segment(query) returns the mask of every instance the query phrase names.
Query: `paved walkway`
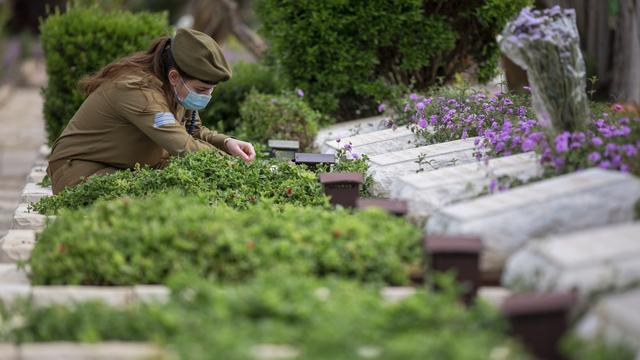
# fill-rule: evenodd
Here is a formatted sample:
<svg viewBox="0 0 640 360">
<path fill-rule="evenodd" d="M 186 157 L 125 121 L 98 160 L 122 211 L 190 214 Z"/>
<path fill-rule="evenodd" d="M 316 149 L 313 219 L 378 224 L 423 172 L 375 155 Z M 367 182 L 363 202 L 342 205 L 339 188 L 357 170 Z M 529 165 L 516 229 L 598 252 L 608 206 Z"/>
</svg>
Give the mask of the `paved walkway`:
<svg viewBox="0 0 640 360">
<path fill-rule="evenodd" d="M 18 204 L 19 196 L 24 185 L 28 174 L 39 155 L 39 149 L 46 141 L 42 111 L 43 104 L 39 89 L 35 87 L 16 88 L 0 107 L 0 238 L 7 232 L 11 224 L 12 214 Z"/>
</svg>

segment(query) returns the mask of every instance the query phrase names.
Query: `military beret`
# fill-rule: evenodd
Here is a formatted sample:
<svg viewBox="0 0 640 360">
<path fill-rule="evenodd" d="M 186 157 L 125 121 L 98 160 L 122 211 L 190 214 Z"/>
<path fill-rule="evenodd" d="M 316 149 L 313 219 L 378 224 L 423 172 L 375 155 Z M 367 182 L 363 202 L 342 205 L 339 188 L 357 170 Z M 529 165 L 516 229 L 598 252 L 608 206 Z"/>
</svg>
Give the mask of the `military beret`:
<svg viewBox="0 0 640 360">
<path fill-rule="evenodd" d="M 210 83 L 217 83 L 229 80 L 231 77 L 231 69 L 226 60 L 222 50 L 215 40 L 203 33 L 196 30 L 181 28 L 177 30 L 172 42 L 172 54 L 178 68 L 193 78 Z"/>
</svg>

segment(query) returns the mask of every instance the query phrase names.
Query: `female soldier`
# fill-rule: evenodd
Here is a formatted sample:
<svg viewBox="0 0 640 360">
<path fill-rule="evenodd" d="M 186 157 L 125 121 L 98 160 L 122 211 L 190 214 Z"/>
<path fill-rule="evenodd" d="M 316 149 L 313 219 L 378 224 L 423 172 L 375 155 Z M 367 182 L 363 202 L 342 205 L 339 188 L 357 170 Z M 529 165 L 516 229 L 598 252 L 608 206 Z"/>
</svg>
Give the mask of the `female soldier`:
<svg viewBox="0 0 640 360">
<path fill-rule="evenodd" d="M 174 38 L 164 37 L 157 39 L 146 53 L 137 53 L 114 62 L 80 82 L 80 88 L 88 96 L 53 145 L 47 172 L 52 182 L 54 195 L 66 187 L 76 185 L 89 176 L 111 173 L 120 169 L 132 169 L 138 164 L 159 168 L 163 167 L 169 157 L 206 149 L 216 149 L 222 153 L 238 156 L 248 162 L 254 160 L 255 152 L 252 145 L 212 131 L 202 126 L 197 111 L 206 106 L 216 85 L 231 78 L 231 71 L 219 46 L 210 36 L 194 30 L 179 29 Z"/>
</svg>

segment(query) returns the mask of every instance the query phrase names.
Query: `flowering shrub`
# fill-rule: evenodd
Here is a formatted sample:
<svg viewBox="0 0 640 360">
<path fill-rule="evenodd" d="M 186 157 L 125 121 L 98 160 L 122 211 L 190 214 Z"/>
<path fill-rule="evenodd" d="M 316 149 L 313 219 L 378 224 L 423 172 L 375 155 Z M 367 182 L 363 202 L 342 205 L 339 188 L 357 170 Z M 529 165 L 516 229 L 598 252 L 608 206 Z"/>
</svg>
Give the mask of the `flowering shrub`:
<svg viewBox="0 0 640 360">
<path fill-rule="evenodd" d="M 510 96 L 500 93 L 494 96 L 488 96 L 482 92 L 477 92 L 470 95 L 462 91 L 457 97 L 447 97 L 438 95 L 427 97 L 415 94 L 411 94 L 404 106 L 403 111 L 409 121 L 411 130 L 425 140 L 426 144 L 432 144 L 472 137 L 486 134 L 488 138 L 496 140 L 492 143 L 497 154 L 506 155 L 510 152 L 506 145 L 499 143 L 500 137 L 496 138 L 495 133 L 503 129 L 508 129 L 515 123 L 530 131 L 534 122 L 531 118 L 531 113 L 528 109 L 526 96 Z"/>
<path fill-rule="evenodd" d="M 314 205 L 322 205 L 327 203 L 321 187 L 314 173 L 295 165 L 284 163 L 274 160 L 257 160 L 247 165 L 237 157 L 222 156 L 215 151 L 202 151 L 173 159 L 164 170 L 141 168 L 134 172 L 125 170 L 107 175 L 91 177 L 81 184 L 68 188 L 51 197 L 45 197 L 32 206 L 37 211 L 44 214 L 53 214 L 64 208 L 77 208 L 89 205 L 100 199 L 112 199 L 125 196 L 138 197 L 175 189 L 188 194 L 205 193 L 212 202 L 225 204 L 235 208 L 244 208 L 261 199 L 271 199 L 275 204 Z"/>
<path fill-rule="evenodd" d="M 640 175 L 640 117 L 625 112 L 621 106 L 615 104 L 612 111 L 604 111 L 588 122 L 586 130 L 570 132 L 566 131 L 555 134 L 549 129 L 543 127 L 528 106 L 529 97 L 517 95 L 500 93 L 490 96 L 480 92 L 471 94 L 463 92 L 454 93 L 450 92 L 445 96 L 435 95 L 428 97 L 412 94 L 404 105 L 404 113 L 411 129 L 430 144 L 450 141 L 473 136 L 480 137 L 476 141 L 476 157 L 481 160 L 536 150 L 541 156 L 541 163 L 545 165 L 547 177 L 596 166 L 607 169 L 631 172 Z M 489 192 L 509 187 L 508 179 L 492 180 L 489 186 Z M 603 110 L 599 104 L 593 104 L 594 110 Z"/>
<path fill-rule="evenodd" d="M 0 304 L 0 341 L 21 343 L 62 341 L 97 342 L 113 340 L 154 342 L 171 350 L 181 359 L 195 360 L 216 358 L 223 359 L 257 359 L 256 350 L 265 344 L 288 344 L 279 348 L 297 354 L 296 359 L 316 360 L 325 359 L 341 360 L 367 358 L 416 360 L 429 358 L 458 359 L 524 358 L 524 354 L 514 340 L 507 336 L 506 325 L 495 309 L 481 303 L 468 307 L 459 303 L 450 283 L 441 281 L 443 290 L 436 292 L 420 289 L 405 299 L 391 303 L 381 298 L 378 287 L 360 285 L 354 282 L 336 279 L 319 279 L 273 271 L 241 284 L 222 284 L 184 275 L 172 279 L 170 300 L 166 303 L 136 303 L 113 308 L 103 303 L 74 303 L 37 307 L 27 300 L 5 307 Z"/>
<path fill-rule="evenodd" d="M 280 95 L 262 94 L 252 90 L 240 107 L 241 122 L 238 127 L 238 134 L 242 137 L 252 141 L 264 143 L 269 139 L 298 140 L 302 150 L 308 149 L 313 143 L 322 115 L 308 106 L 303 99 L 304 93 L 299 88 L 297 92 Z"/>
<path fill-rule="evenodd" d="M 187 272 L 228 281 L 236 281 L 251 277 L 257 272 L 271 269 L 276 266 L 285 266 L 298 274 L 311 274 L 319 276 L 334 274 L 364 281 L 385 282 L 391 284 L 406 284 L 412 274 L 422 272 L 421 232 L 415 227 L 378 209 L 352 213 L 347 210 L 333 210 L 314 207 L 283 206 L 279 211 L 274 209 L 272 203 L 263 203 L 240 211 L 224 206 L 211 206 L 206 194 L 198 196 L 186 196 L 181 193 L 170 192 L 143 199 L 118 199 L 110 202 L 100 201 L 89 209 L 65 210 L 40 234 L 30 259 L 31 279 L 34 284 L 120 285 L 163 283 L 170 274 Z"/>
<path fill-rule="evenodd" d="M 363 174 L 364 178 L 364 182 L 361 187 L 360 192 L 361 197 L 370 197 L 373 184 L 373 177 L 368 173 L 369 165 L 369 157 L 365 154 L 359 154 L 352 151 L 352 147 L 350 143 L 346 143 L 336 152 L 336 163 L 333 168 L 333 172 L 358 172 Z M 336 139 L 339 144 L 342 139 Z"/>
<path fill-rule="evenodd" d="M 528 80 L 532 88 L 532 104 L 543 127 L 553 126 L 556 131 L 583 131 L 589 118 L 589 108 L 586 90 L 586 70 L 583 58 L 581 53 L 575 13 L 574 9 L 561 10 L 558 5 L 550 9 L 532 11 L 530 8 L 524 8 L 516 19 L 506 25 L 500 41 L 500 48 L 513 61 L 527 71 Z"/>
</svg>

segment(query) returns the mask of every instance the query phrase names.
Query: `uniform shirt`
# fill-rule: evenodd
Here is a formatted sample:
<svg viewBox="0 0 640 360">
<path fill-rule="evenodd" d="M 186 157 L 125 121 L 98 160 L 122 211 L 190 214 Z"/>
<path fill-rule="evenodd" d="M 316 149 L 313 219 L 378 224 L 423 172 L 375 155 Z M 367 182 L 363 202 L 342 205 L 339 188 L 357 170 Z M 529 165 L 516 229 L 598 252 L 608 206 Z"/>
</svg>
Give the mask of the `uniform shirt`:
<svg viewBox="0 0 640 360">
<path fill-rule="evenodd" d="M 136 164 L 147 165 L 154 167 L 162 165 L 170 155 L 174 156 L 205 149 L 218 149 L 225 152 L 224 143 L 228 136 L 214 132 L 202 126 L 198 115 L 191 136 L 187 131 L 191 121 L 191 111 L 187 111 L 179 104 L 175 116 L 170 109 L 162 89 L 162 82 L 155 76 L 143 73 L 135 73 L 109 80 L 98 87 L 83 103 L 53 146 L 50 162 L 62 159 L 76 159 L 96 162 L 122 169 L 134 168 Z"/>
</svg>

